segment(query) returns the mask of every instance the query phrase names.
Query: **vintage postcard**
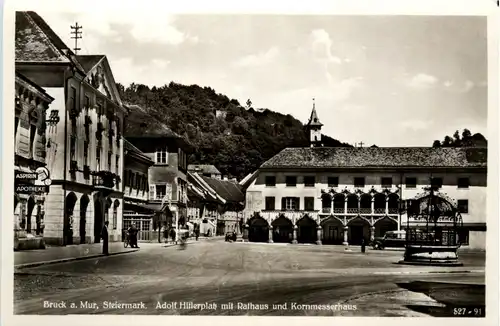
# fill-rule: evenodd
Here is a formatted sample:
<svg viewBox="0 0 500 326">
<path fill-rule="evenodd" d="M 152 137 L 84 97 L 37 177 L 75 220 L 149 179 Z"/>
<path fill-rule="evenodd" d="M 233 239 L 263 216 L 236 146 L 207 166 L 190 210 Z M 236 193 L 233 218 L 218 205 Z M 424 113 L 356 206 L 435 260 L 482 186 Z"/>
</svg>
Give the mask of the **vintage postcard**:
<svg viewBox="0 0 500 326">
<path fill-rule="evenodd" d="M 281 3 L 232 4 L 223 2 L 179 4 L 157 1 L 100 1 L 43 1 L 9 1 L 4 10 L 2 156 L 2 321 L 9 326 L 36 322 L 77 325 L 147 323 L 288 324 L 431 323 L 446 322 L 489 325 L 498 323 L 498 136 L 499 8 L 496 1 L 379 1 L 355 5 L 346 1 L 316 1 Z M 358 317 L 393 317 L 377 320 Z"/>
</svg>

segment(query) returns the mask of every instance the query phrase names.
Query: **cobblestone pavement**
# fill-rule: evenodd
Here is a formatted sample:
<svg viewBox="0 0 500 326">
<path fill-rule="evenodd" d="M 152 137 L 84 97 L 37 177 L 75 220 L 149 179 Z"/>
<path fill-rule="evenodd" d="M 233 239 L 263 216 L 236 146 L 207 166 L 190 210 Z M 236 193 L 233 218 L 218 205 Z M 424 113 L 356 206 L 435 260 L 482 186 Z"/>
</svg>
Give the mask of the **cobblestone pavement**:
<svg viewBox="0 0 500 326">
<path fill-rule="evenodd" d="M 23 269 L 14 276 L 16 314 L 168 314 L 265 315 L 404 316 L 423 316 L 424 314 L 407 308 L 408 304 L 440 305 L 426 295 L 402 289 L 397 283 L 416 280 L 484 284 L 484 253 L 463 253 L 461 257 L 466 267 L 459 269 L 432 267 L 413 267 L 395 264 L 402 256 L 402 252 L 390 251 L 346 252 L 337 247 L 323 246 L 286 246 L 259 244 L 243 244 L 212 241 L 188 245 L 184 251 L 176 247 L 148 246 L 134 253 Z M 104 301 L 126 303 L 144 303 L 146 306 L 120 307 L 113 305 L 104 305 Z M 66 308 L 44 308 L 44 302 L 61 302 L 66 302 Z M 191 306 L 180 302 L 218 304 L 215 310 L 213 306 Z M 451 270 L 456 272 L 468 270 L 474 273 L 438 273 Z M 317 305 L 330 305 L 341 304 L 329 310 Z M 233 303 L 233 307 L 221 307 L 226 303 Z M 304 304 L 317 306 L 298 306 L 293 304 Z M 77 305 L 71 309 L 71 302 Z"/>
</svg>

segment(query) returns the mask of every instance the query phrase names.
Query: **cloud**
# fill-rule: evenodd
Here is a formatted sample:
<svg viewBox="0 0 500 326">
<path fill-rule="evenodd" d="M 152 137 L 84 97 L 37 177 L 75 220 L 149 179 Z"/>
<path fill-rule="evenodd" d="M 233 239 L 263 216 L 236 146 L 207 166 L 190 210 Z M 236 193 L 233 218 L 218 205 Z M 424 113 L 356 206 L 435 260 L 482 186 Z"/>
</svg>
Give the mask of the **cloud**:
<svg viewBox="0 0 500 326">
<path fill-rule="evenodd" d="M 428 129 L 430 125 L 432 122 L 421 120 L 407 120 L 400 123 L 400 127 L 403 129 L 407 130 L 409 129 L 415 131 L 420 131 Z"/>
<path fill-rule="evenodd" d="M 235 61 L 233 65 L 240 67 L 259 66 L 269 64 L 277 57 L 279 53 L 279 49 L 276 47 L 272 47 L 267 51 L 256 54 L 247 55 Z"/>
<path fill-rule="evenodd" d="M 409 80 L 408 84 L 410 87 L 424 89 L 429 88 L 435 86 L 438 81 L 438 79 L 434 76 L 422 73 L 416 75 Z"/>
<path fill-rule="evenodd" d="M 133 11 L 129 10 L 122 10 L 118 13 L 110 13 L 109 11 L 93 10 L 88 9 L 88 11 L 69 12 L 45 11 L 39 11 L 39 13 L 66 43 L 70 40 L 70 31 L 69 26 L 77 21 L 83 28 L 83 38 L 86 34 L 97 35 L 104 37 L 120 37 L 119 33 L 116 29 L 117 25 L 130 27 L 130 33 L 138 43 L 153 42 L 173 45 L 177 45 L 186 42 L 197 43 L 199 40 L 197 36 L 188 35 L 175 27 L 175 20 L 174 16 L 166 14 L 162 11 L 146 10 Z"/>
<path fill-rule="evenodd" d="M 481 86 L 481 84 L 477 85 L 473 82 L 469 80 L 467 80 L 461 85 L 451 81 L 447 81 L 443 83 L 447 90 L 451 92 L 460 93 L 466 93 L 470 92 L 473 88 L 477 86 Z"/>
<path fill-rule="evenodd" d="M 157 59 L 153 59 L 151 63 L 152 63 L 152 65 L 157 67 L 161 69 L 163 69 L 167 67 L 170 63 L 170 61 L 166 60 Z"/>
<path fill-rule="evenodd" d="M 318 29 L 311 32 L 312 45 L 312 49 L 314 57 L 319 60 L 328 63 L 342 64 L 342 59 L 333 55 L 332 52 L 332 45 L 333 43 L 331 39 L 329 34 L 323 29 Z"/>
</svg>

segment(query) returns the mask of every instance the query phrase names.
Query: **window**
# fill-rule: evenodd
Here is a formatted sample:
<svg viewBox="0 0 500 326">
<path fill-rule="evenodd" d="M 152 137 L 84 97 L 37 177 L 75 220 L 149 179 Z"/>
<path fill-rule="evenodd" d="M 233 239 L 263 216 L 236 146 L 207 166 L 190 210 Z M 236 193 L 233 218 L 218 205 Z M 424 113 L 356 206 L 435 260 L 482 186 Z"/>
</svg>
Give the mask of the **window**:
<svg viewBox="0 0 500 326">
<path fill-rule="evenodd" d="M 406 186 L 406 188 L 416 188 L 417 182 L 417 178 L 413 177 L 406 177 L 406 182 L 405 180 Z"/>
<path fill-rule="evenodd" d="M 156 163 L 162 164 L 166 164 L 168 161 L 168 151 L 165 149 L 158 149 L 156 153 Z"/>
<path fill-rule="evenodd" d="M 166 185 L 156 185 L 156 198 L 157 200 L 161 200 L 165 197 L 166 193 Z"/>
<path fill-rule="evenodd" d="M 85 96 L 85 109 L 88 109 L 86 110 L 90 109 L 90 97 L 86 95 Z"/>
<path fill-rule="evenodd" d="M 304 202 L 305 210 L 308 211 L 314 211 L 314 197 L 304 197 Z"/>
<path fill-rule="evenodd" d="M 315 177 L 313 176 L 308 176 L 304 177 L 304 183 L 305 187 L 314 187 L 315 185 Z"/>
<path fill-rule="evenodd" d="M 266 187 L 272 187 L 276 186 L 276 177 L 274 176 L 266 176 L 265 179 Z"/>
<path fill-rule="evenodd" d="M 19 123 L 19 118 L 17 117 L 15 117 L 15 132 L 14 136 L 16 140 L 16 138 L 18 125 Z"/>
<path fill-rule="evenodd" d="M 459 229 L 458 232 L 458 239 L 460 244 L 465 245 L 469 245 L 469 230 L 465 229 Z"/>
<path fill-rule="evenodd" d="M 112 220 L 113 225 L 113 229 L 116 230 L 117 228 L 117 223 L 118 219 L 117 217 L 118 215 L 117 208 L 118 207 L 114 206 L 113 211 L 113 222 Z"/>
<path fill-rule="evenodd" d="M 120 174 L 119 171 L 120 173 L 119 168 L 120 156 L 118 155 L 116 155 L 116 159 L 115 163 L 116 169 L 116 174 Z"/>
<path fill-rule="evenodd" d="M 469 178 L 464 177 L 462 178 L 458 178 L 457 185 L 458 183 L 458 188 L 469 188 L 470 184 L 470 182 Z"/>
<path fill-rule="evenodd" d="M 275 197 L 265 197 L 265 210 L 275 210 Z"/>
<path fill-rule="evenodd" d="M 124 185 L 125 187 L 129 185 L 129 172 L 130 171 L 126 170 L 124 172 Z"/>
<path fill-rule="evenodd" d="M 355 177 L 354 180 L 354 186 L 357 187 L 364 187 L 365 185 L 365 178 L 363 177 Z"/>
<path fill-rule="evenodd" d="M 89 141 L 85 140 L 84 143 L 84 165 L 88 165 L 88 153 Z"/>
<path fill-rule="evenodd" d="M 459 200 L 457 201 L 458 207 L 458 209 L 460 213 L 468 214 L 468 200 Z"/>
<path fill-rule="evenodd" d="M 283 198 L 282 199 L 282 210 L 289 210 L 294 211 L 299 210 L 299 201 L 300 199 L 296 197 L 285 197 Z"/>
<path fill-rule="evenodd" d="M 381 181 L 381 183 L 382 187 L 387 188 L 391 188 L 392 186 L 392 177 L 383 177 Z"/>
<path fill-rule="evenodd" d="M 70 95 L 69 101 L 70 111 L 73 111 L 71 112 L 76 113 L 76 93 L 77 91 L 75 87 L 71 87 L 70 91 Z"/>
<path fill-rule="evenodd" d="M 289 187 L 295 187 L 297 184 L 297 177 L 295 176 L 286 176 L 286 186 Z"/>
<path fill-rule="evenodd" d="M 431 185 L 433 188 L 437 188 L 438 189 L 442 187 L 443 182 L 442 178 L 434 177 L 431 180 Z"/>
<path fill-rule="evenodd" d="M 112 153 L 110 150 L 108 153 L 108 171 L 111 171 L 112 161 Z"/>
<path fill-rule="evenodd" d="M 328 187 L 338 187 L 339 183 L 339 178 L 337 177 L 328 177 Z"/>
<path fill-rule="evenodd" d="M 36 127 L 35 125 L 31 125 L 30 130 L 30 151 L 32 158 L 34 155 L 34 141 L 36 133 Z"/>
</svg>

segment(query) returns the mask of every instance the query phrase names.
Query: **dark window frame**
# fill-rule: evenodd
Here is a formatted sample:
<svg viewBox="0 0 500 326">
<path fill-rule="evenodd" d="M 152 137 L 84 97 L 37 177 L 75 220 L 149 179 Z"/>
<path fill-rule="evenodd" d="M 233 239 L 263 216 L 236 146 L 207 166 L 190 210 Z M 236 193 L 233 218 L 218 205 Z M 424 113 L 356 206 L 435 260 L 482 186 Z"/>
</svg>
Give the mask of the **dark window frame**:
<svg viewBox="0 0 500 326">
<path fill-rule="evenodd" d="M 275 187 L 276 185 L 276 176 L 266 176 L 265 179 L 265 183 L 266 187 Z M 271 180 L 274 182 L 267 182 Z"/>
<path fill-rule="evenodd" d="M 461 214 L 468 214 L 469 212 L 469 200 L 467 199 L 460 199 L 458 200 L 457 201 L 457 205 L 458 209 Z"/>
<path fill-rule="evenodd" d="M 431 180 L 431 186 L 438 189 L 442 188 L 443 184 L 443 178 L 441 177 L 432 177 Z M 437 182 L 438 181 L 440 182 Z"/>
<path fill-rule="evenodd" d="M 316 178 L 313 176 L 304 176 L 304 186 L 307 187 L 315 187 L 316 182 Z"/>
<path fill-rule="evenodd" d="M 297 185 L 297 176 L 286 176 L 286 187 L 296 187 Z M 289 180 L 294 180 L 294 182 L 289 182 Z"/>
<path fill-rule="evenodd" d="M 337 176 L 333 177 L 328 177 L 327 181 L 328 185 L 328 187 L 338 187 L 339 183 L 339 177 Z M 335 181 L 336 179 L 336 182 L 331 182 L 334 181 Z"/>
<path fill-rule="evenodd" d="M 307 211 L 314 211 L 315 209 L 315 197 L 304 197 L 304 210 Z M 309 202 L 309 206 L 308 204 Z"/>
<path fill-rule="evenodd" d="M 417 178 L 415 177 L 406 177 L 405 180 L 405 187 L 409 189 L 415 189 L 417 186 Z M 413 180 L 416 182 L 412 183 L 409 183 L 409 180 Z"/>
<path fill-rule="evenodd" d="M 265 210 L 270 211 L 276 210 L 276 198 L 273 196 L 266 196 L 265 199 Z M 271 204 L 272 202 L 272 206 Z"/>
<path fill-rule="evenodd" d="M 381 180 L 381 186 L 384 188 L 392 188 L 393 184 L 393 177 L 382 177 Z M 387 181 L 390 180 L 390 183 L 385 182 Z"/>
<path fill-rule="evenodd" d="M 365 177 L 354 177 L 353 184 L 354 182 L 354 187 L 358 188 L 362 188 L 366 186 L 366 182 Z M 360 180 L 362 180 L 362 183 L 359 183 Z"/>
<path fill-rule="evenodd" d="M 470 188 L 470 178 L 468 177 L 461 177 L 457 179 L 457 188 L 462 189 L 466 189 Z"/>
</svg>

